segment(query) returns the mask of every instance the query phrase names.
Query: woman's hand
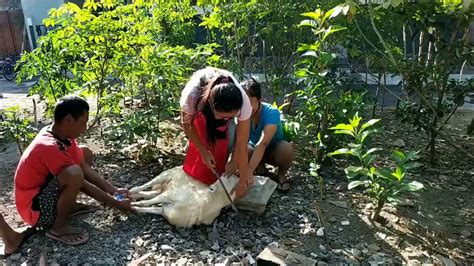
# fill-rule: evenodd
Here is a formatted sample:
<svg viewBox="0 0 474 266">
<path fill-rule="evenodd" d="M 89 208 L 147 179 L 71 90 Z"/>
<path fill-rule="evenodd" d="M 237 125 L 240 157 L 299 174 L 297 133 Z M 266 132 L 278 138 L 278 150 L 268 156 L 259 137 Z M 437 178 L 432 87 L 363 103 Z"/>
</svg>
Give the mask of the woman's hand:
<svg viewBox="0 0 474 266">
<path fill-rule="evenodd" d="M 251 170 L 247 170 L 243 175 L 241 172 L 239 182 L 237 185 L 236 194 L 236 198 L 240 198 L 244 196 L 253 183 L 253 174 L 249 171 Z"/>
<path fill-rule="evenodd" d="M 216 162 L 215 164 L 215 159 L 212 153 L 209 151 L 205 149 L 204 149 L 200 152 L 203 163 L 213 172 L 215 172 Z"/>
<path fill-rule="evenodd" d="M 237 170 L 237 166 L 238 166 L 236 161 L 232 160 L 228 162 L 225 167 L 225 175 L 223 176 L 229 177 L 235 174 Z"/>
<path fill-rule="evenodd" d="M 237 184 L 236 195 L 236 199 L 240 199 L 241 198 L 246 194 L 248 190 L 248 185 L 247 187 L 246 183 L 242 184 L 240 182 Z"/>
</svg>

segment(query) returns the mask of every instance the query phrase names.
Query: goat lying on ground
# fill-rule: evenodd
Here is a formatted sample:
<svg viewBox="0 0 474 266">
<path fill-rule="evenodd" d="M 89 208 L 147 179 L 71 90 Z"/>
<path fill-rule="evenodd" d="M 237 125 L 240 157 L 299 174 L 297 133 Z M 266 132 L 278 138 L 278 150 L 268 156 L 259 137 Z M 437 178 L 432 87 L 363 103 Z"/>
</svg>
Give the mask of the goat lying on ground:
<svg viewBox="0 0 474 266">
<path fill-rule="evenodd" d="M 162 215 L 172 224 L 178 227 L 183 227 L 188 228 L 194 225 L 203 224 L 211 224 L 220 213 L 221 209 L 230 205 L 229 201 L 222 186 L 218 180 L 213 185 L 209 186 L 196 180 L 189 176 L 182 170 L 182 165 L 165 171 L 144 185 L 130 189 L 130 195 L 133 201 L 132 208 L 138 213 L 150 213 Z M 238 182 L 238 178 L 235 175 L 228 178 L 221 178 L 224 184 L 234 200 L 235 196 L 234 192 Z M 150 187 L 152 191 L 144 191 Z"/>
</svg>

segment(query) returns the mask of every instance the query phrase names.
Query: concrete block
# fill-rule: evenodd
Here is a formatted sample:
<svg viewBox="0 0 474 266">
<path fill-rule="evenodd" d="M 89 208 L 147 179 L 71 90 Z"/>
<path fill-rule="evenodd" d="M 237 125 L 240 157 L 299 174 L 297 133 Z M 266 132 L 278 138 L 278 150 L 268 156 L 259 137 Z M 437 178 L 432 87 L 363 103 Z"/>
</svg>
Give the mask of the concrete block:
<svg viewBox="0 0 474 266">
<path fill-rule="evenodd" d="M 260 265 L 276 265 L 274 264 L 281 265 L 316 265 L 317 261 L 313 259 L 306 257 L 302 255 L 279 248 L 266 247 L 259 255 L 257 258 L 257 264 Z"/>
<path fill-rule="evenodd" d="M 252 211 L 261 214 L 265 211 L 266 206 L 271 196 L 277 187 L 277 183 L 269 178 L 261 176 L 255 176 L 254 181 L 252 185 L 244 197 L 236 201 L 236 207 L 240 209 L 245 210 Z"/>
</svg>

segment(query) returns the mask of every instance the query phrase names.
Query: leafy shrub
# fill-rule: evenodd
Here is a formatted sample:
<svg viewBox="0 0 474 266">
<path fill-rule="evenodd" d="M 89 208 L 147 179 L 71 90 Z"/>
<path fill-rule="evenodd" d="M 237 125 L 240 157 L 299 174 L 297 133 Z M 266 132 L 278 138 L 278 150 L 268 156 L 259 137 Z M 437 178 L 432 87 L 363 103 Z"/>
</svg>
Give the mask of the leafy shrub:
<svg viewBox="0 0 474 266">
<path fill-rule="evenodd" d="M 364 193 L 376 200 L 377 206 L 371 219 L 380 220 L 380 212 L 386 202 L 397 202 L 397 199 L 401 193 L 421 190 L 423 186 L 420 182 L 414 181 L 409 181 L 408 175 L 408 171 L 419 166 L 416 162 L 418 152 L 409 152 L 405 153 L 396 150 L 392 152 L 391 158 L 395 164 L 394 168 L 386 167 L 378 167 L 376 163 L 377 157 L 377 152 L 382 151 L 382 148 L 369 148 L 368 141 L 371 136 L 380 131 L 374 126 L 381 120 L 377 119 L 373 119 L 361 125 L 362 118 L 357 114 L 346 124 L 339 124 L 331 128 L 336 134 L 350 136 L 348 137 L 354 141 L 347 144 L 347 147 L 339 149 L 329 154 L 331 156 L 348 155 L 356 159 L 354 165 L 348 166 L 345 170 L 346 175 L 350 182 L 348 186 L 349 190 L 359 187 L 364 187 Z"/>
</svg>

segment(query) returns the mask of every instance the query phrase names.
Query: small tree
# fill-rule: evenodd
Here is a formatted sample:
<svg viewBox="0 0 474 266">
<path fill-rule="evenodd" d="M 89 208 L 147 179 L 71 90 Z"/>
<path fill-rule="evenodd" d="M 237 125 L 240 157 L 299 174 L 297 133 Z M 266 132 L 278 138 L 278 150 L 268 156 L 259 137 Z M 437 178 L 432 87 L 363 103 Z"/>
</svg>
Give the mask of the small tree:
<svg viewBox="0 0 474 266">
<path fill-rule="evenodd" d="M 372 4 L 369 0 L 367 5 L 361 6 L 356 0 L 351 3 L 366 12 L 358 12 L 365 17 L 368 21 L 359 32 L 366 41 L 366 45 L 371 46 L 372 51 L 384 59 L 389 69 L 402 77 L 402 86 L 407 96 L 402 101 L 400 114 L 405 121 L 410 121 L 416 127 L 425 131 L 430 140 L 428 144 L 430 161 L 435 164 L 436 148 L 436 139 L 441 136 L 450 144 L 463 152 L 442 130 L 457 109 L 464 104 L 464 98 L 468 92 L 474 91 L 474 81 L 460 78 L 453 78 L 449 76 L 455 73 L 462 77 L 462 73 L 465 65 L 473 61 L 472 45 L 469 40 L 470 13 L 462 8 L 462 2 L 458 0 L 434 1 L 416 1 L 392 0 L 379 5 Z M 386 13 L 395 13 L 399 21 L 403 21 L 403 38 L 392 38 L 384 35 L 382 29 L 387 23 Z M 374 39 L 366 38 L 367 31 L 376 37 Z M 474 158 L 473 154 L 463 151 L 469 157 Z"/>
<path fill-rule="evenodd" d="M 24 149 L 28 146 L 35 136 L 38 130 L 32 125 L 32 121 L 28 118 L 25 112 L 20 109 L 20 106 L 17 105 L 12 107 L 7 108 L 5 112 L 5 118 L 0 123 L 2 131 L 5 131 L 1 133 L 10 136 L 16 143 L 20 154 L 23 154 Z"/>
<path fill-rule="evenodd" d="M 381 220 L 380 213 L 385 203 L 389 202 L 396 203 L 400 194 L 406 192 L 411 192 L 421 190 L 424 186 L 416 181 L 408 181 L 408 171 L 418 166 L 417 162 L 413 162 L 416 158 L 417 152 L 411 152 L 405 153 L 396 150 L 392 152 L 391 158 L 395 161 L 395 168 L 376 166 L 377 152 L 382 151 L 382 148 L 370 148 L 368 144 L 370 136 L 380 131 L 373 126 L 381 120 L 373 119 L 361 125 L 362 118 L 356 114 L 352 119 L 349 119 L 350 124 L 339 124 L 331 128 L 337 134 L 348 135 L 353 142 L 348 143 L 346 148 L 342 148 L 329 154 L 330 156 L 349 155 L 355 159 L 355 165 L 348 166 L 345 170 L 347 177 L 350 181 L 348 188 L 353 189 L 361 186 L 365 188 L 363 192 L 376 201 L 376 208 L 371 218 L 374 220 Z"/>
<path fill-rule="evenodd" d="M 311 43 L 302 44 L 297 50 L 301 55 L 297 64 L 295 74 L 301 81 L 303 89 L 296 92 L 299 97 L 303 102 L 302 111 L 307 121 L 309 131 L 316 137 L 316 164 L 323 161 L 328 151 L 332 149 L 337 141 L 328 129 L 347 116 L 351 116 L 356 112 L 361 110 L 365 101 L 363 95 L 349 88 L 350 81 L 347 76 L 336 68 L 336 61 L 338 57 L 338 42 L 339 38 L 337 33 L 346 29 L 338 24 L 338 18 L 344 16 L 351 17 L 355 11 L 351 5 L 341 4 L 326 12 L 319 9 L 313 12 L 309 12 L 302 14 L 307 18 L 300 23 L 300 27 L 309 28 L 314 36 Z"/>
</svg>

